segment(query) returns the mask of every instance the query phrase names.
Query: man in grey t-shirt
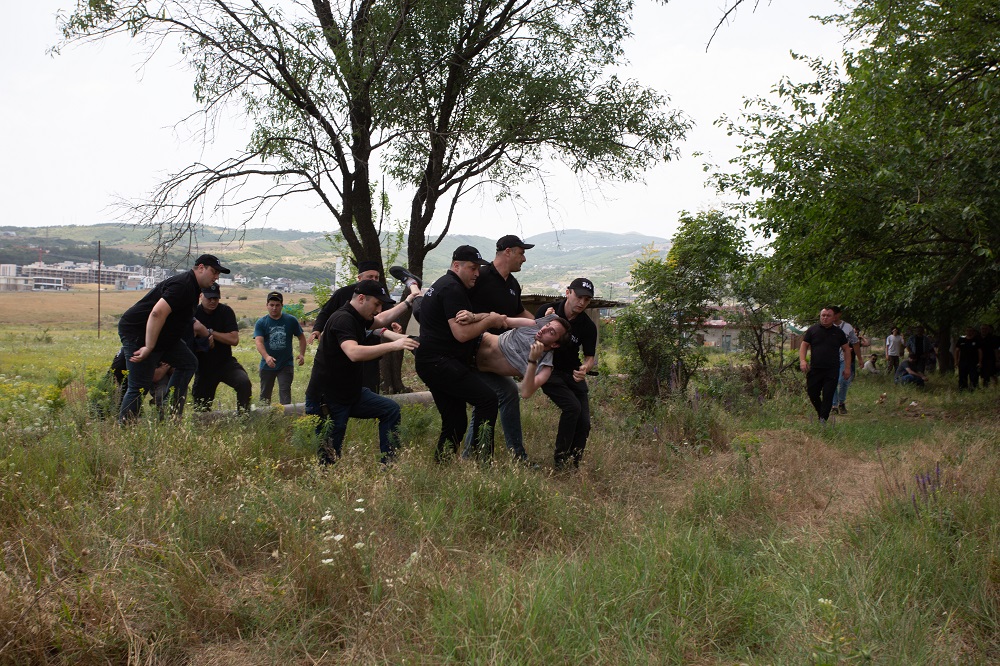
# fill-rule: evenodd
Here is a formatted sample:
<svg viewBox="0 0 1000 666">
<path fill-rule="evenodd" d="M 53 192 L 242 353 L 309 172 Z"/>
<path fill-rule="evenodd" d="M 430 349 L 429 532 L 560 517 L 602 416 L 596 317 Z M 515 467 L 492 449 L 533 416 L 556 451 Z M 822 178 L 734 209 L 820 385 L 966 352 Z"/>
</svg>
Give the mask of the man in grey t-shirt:
<svg viewBox="0 0 1000 666">
<path fill-rule="evenodd" d="M 479 370 L 505 376 L 522 376 L 521 397 L 528 398 L 549 379 L 552 369 L 552 350 L 560 345 L 570 329 L 570 323 L 558 315 L 550 315 L 536 320 L 534 325 L 515 328 L 498 335 L 484 332 L 476 353 L 476 363 Z"/>
</svg>

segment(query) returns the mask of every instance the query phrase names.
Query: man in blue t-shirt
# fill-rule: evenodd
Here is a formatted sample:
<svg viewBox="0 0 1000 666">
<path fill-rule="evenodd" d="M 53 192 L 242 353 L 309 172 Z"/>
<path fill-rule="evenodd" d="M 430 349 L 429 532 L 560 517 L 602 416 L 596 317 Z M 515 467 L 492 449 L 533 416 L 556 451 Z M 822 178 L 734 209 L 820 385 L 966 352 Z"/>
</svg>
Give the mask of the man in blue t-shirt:
<svg viewBox="0 0 1000 666">
<path fill-rule="evenodd" d="M 296 318 L 282 312 L 284 298 L 280 292 L 270 292 L 267 297 L 268 314 L 262 317 L 256 322 L 254 330 L 255 345 L 262 358 L 259 367 L 260 379 L 260 397 L 262 402 L 270 403 L 275 379 L 278 383 L 280 404 L 284 405 L 291 404 L 291 387 L 294 375 L 294 362 L 303 366 L 307 342 L 305 334 Z M 299 338 L 299 352 L 293 361 L 292 338 Z"/>
</svg>

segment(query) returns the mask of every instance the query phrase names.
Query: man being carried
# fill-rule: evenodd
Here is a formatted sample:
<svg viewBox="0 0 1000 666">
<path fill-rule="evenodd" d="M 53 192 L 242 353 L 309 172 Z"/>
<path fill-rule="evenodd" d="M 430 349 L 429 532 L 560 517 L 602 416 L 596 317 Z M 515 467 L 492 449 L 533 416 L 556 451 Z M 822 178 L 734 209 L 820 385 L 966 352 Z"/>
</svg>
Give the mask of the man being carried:
<svg viewBox="0 0 1000 666">
<path fill-rule="evenodd" d="M 569 321 L 556 315 L 548 315 L 525 326 L 509 330 L 499 335 L 484 332 L 476 353 L 476 366 L 482 372 L 492 373 L 504 377 L 522 377 L 520 397 L 527 399 L 546 383 L 551 375 L 553 362 L 553 351 L 567 340 L 571 325 Z M 509 324 L 514 325 L 519 321 L 508 319 Z"/>
<path fill-rule="evenodd" d="M 128 372 L 126 389 L 118 417 L 122 421 L 139 416 L 142 394 L 149 394 L 153 389 L 154 372 L 162 361 L 174 368 L 168 386 L 173 392 L 172 407 L 177 414 L 182 411 L 189 383 L 197 369 L 197 360 L 187 343 L 192 334 L 193 317 L 201 290 L 212 285 L 221 273 L 230 273 L 229 269 L 222 267 L 217 257 L 205 254 L 197 258 L 193 269 L 160 282 L 145 296 L 123 314 L 119 322 L 119 331 Z"/>
<path fill-rule="evenodd" d="M 821 310 L 818 323 L 808 328 L 803 337 L 799 350 L 800 370 L 806 374 L 808 397 L 816 410 L 821 424 L 826 423 L 829 417 L 840 377 L 847 378 L 850 374 L 850 367 L 842 364 L 841 357 L 849 358 L 851 353 L 846 334 L 839 327 L 834 325 L 835 315 L 833 308 L 827 307 Z M 811 349 L 811 364 L 807 359 L 807 354 Z"/>
<path fill-rule="evenodd" d="M 354 286 L 354 296 L 348 304 L 333 313 L 326 322 L 314 362 L 307 393 L 321 404 L 323 422 L 320 427 L 327 432 L 319 453 L 321 463 L 327 464 L 339 457 L 349 418 L 378 419 L 381 460 L 385 464 L 393 457 L 398 440 L 398 428 L 400 420 L 400 407 L 395 401 L 377 394 L 363 384 L 363 362 L 375 360 L 391 351 L 414 350 L 419 344 L 410 337 L 382 328 L 375 333 L 388 343 L 370 346 L 363 344 L 373 321 L 385 305 L 392 302 L 384 287 L 376 280 L 362 280 Z"/>
<path fill-rule="evenodd" d="M 246 371 L 232 353 L 233 347 L 239 344 L 239 328 L 235 313 L 230 306 L 220 303 L 221 292 L 217 283 L 202 291 L 201 302 L 195 311 L 195 319 L 202 325 L 195 328 L 195 350 L 199 365 L 192 389 L 192 396 L 197 410 L 210 412 L 219 382 L 236 390 L 238 412 L 249 412 L 252 390 L 250 380 Z"/>
<path fill-rule="evenodd" d="M 554 313 L 568 320 L 571 325 L 568 341 L 555 350 L 552 373 L 542 390 L 562 412 L 556 437 L 554 459 L 556 470 L 563 470 L 571 465 L 575 468 L 579 466 L 590 430 L 589 392 L 585 376 L 596 366 L 597 326 L 585 312 L 594 294 L 593 282 L 585 278 L 577 278 L 571 282 L 565 293 L 565 298 L 557 302 L 540 306 L 536 313 L 536 317 Z M 581 349 L 584 359 L 580 361 Z"/>
</svg>

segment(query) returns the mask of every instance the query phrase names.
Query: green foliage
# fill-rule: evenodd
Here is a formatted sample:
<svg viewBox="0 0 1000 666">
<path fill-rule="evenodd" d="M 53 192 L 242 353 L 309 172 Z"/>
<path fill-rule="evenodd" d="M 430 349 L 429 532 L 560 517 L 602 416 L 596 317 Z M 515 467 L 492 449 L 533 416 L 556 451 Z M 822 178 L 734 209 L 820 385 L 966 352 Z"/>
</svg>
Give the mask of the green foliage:
<svg viewBox="0 0 1000 666">
<path fill-rule="evenodd" d="M 747 242 L 744 233 L 733 219 L 718 212 L 708 212 L 694 216 L 684 215 L 667 257 L 663 260 L 650 251 L 633 267 L 630 284 L 637 296 L 634 302 L 619 313 L 616 325 L 620 353 L 637 395 L 655 398 L 663 393 L 684 392 L 690 379 L 704 360 L 697 333 L 709 316 L 712 304 L 721 302 L 735 274 L 743 265 Z"/>
<path fill-rule="evenodd" d="M 821 302 L 850 303 L 855 325 L 906 321 L 933 324 L 939 335 L 995 306 L 1000 287 L 1000 225 L 995 224 L 1000 210 L 1000 122 L 993 110 L 1000 87 L 996 66 L 1000 29 L 996 1 L 952 0 L 945 2 L 862 0 L 838 21 L 857 39 L 858 49 L 846 52 L 843 72 L 831 64 L 807 59 L 817 78 L 804 84 L 783 80 L 776 88 L 778 101 L 755 100 L 741 121 L 725 123 L 743 142 L 743 154 L 734 161 L 740 171 L 718 177 L 721 187 L 746 197 L 741 209 L 772 242 L 775 262 L 787 272 L 796 316 L 805 321 Z"/>
</svg>

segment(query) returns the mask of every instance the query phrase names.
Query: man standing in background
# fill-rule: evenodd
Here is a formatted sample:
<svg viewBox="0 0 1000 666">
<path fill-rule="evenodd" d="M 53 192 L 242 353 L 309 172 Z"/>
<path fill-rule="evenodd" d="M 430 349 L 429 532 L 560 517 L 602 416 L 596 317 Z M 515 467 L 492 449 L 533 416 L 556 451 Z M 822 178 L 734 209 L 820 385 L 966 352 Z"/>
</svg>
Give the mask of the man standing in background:
<svg viewBox="0 0 1000 666">
<path fill-rule="evenodd" d="M 260 398 L 262 402 L 270 404 L 274 384 L 276 379 L 279 386 L 279 400 L 282 405 L 292 404 L 291 387 L 294 376 L 294 362 L 301 366 L 304 362 L 307 340 L 297 318 L 283 312 L 283 295 L 279 292 L 270 292 L 267 297 L 267 306 L 268 314 L 260 318 L 255 324 L 254 335 L 256 348 L 261 357 L 259 368 L 260 380 Z M 292 338 L 299 338 L 299 354 L 293 359 Z"/>
<path fill-rule="evenodd" d="M 857 364 L 860 358 L 860 341 L 854 328 L 851 324 L 841 320 L 842 310 L 841 306 L 830 306 L 834 316 L 834 324 L 844 332 L 848 340 L 848 344 L 853 353 L 844 353 L 840 355 L 841 370 L 841 376 L 838 383 L 837 391 L 834 397 L 833 408 L 841 415 L 847 415 L 846 396 L 854 376 Z M 848 374 L 843 372 L 844 368 L 848 369 Z"/>
</svg>

